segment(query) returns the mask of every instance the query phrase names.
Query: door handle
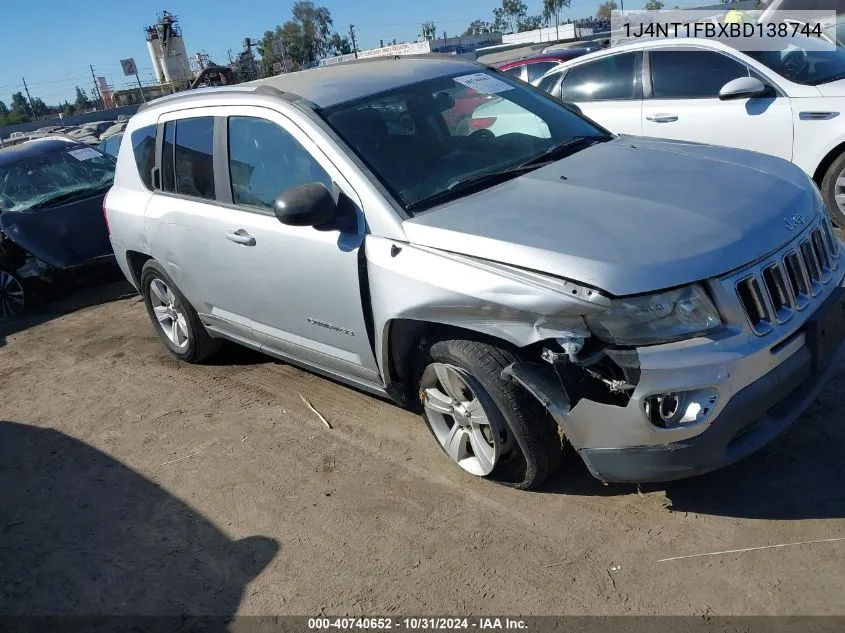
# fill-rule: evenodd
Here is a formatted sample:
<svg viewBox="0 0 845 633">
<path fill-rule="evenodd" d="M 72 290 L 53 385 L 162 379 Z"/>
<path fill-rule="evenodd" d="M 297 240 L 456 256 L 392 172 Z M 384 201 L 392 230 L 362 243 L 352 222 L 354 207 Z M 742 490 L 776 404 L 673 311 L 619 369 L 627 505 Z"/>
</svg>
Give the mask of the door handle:
<svg viewBox="0 0 845 633">
<path fill-rule="evenodd" d="M 654 115 L 646 116 L 647 120 L 658 123 L 674 122 L 678 120 L 678 116 L 673 114 L 663 113 L 659 113 Z"/>
<path fill-rule="evenodd" d="M 256 243 L 255 237 L 251 235 L 243 229 L 240 229 L 236 231 L 230 231 L 225 234 L 226 238 L 231 241 L 238 244 L 248 246 L 254 246 Z"/>
</svg>

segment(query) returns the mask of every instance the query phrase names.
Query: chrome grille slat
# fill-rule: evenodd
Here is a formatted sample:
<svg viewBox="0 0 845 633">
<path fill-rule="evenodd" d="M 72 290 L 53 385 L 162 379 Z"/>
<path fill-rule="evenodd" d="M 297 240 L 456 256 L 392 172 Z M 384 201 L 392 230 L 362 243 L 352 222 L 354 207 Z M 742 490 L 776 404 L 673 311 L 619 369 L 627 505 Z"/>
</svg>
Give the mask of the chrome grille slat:
<svg viewBox="0 0 845 633">
<path fill-rule="evenodd" d="M 841 247 L 829 221 L 817 219 L 779 253 L 748 268 L 732 277 L 732 284 L 747 321 L 756 335 L 762 336 L 792 319 L 796 313 L 804 310 L 821 300 L 819 296 L 834 278 L 834 272 L 840 268 Z"/>
</svg>

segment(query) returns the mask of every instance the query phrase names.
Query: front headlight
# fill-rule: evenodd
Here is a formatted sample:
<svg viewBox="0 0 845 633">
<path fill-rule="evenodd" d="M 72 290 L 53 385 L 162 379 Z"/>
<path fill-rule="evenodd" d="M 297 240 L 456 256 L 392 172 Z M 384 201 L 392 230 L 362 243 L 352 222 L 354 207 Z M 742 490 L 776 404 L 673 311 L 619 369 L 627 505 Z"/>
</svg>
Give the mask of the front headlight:
<svg viewBox="0 0 845 633">
<path fill-rule="evenodd" d="M 614 300 L 612 308 L 585 316 L 585 322 L 595 336 L 606 343 L 618 345 L 651 345 L 671 342 L 717 331 L 724 326 L 714 305 L 700 285 L 692 285 L 684 288 L 646 296 Z"/>
</svg>

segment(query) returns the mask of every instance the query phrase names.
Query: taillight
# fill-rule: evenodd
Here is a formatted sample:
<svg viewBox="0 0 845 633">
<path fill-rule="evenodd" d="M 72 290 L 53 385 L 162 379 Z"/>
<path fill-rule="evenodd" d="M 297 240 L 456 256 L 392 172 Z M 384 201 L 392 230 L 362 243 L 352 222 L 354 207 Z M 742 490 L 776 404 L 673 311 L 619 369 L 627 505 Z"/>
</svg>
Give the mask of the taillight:
<svg viewBox="0 0 845 633">
<path fill-rule="evenodd" d="M 474 118 L 470 120 L 470 128 L 474 130 L 485 129 L 490 128 L 494 124 L 497 119 L 496 117 L 485 117 L 481 118 Z"/>
<path fill-rule="evenodd" d="M 103 198 L 103 214 L 108 235 L 110 235 L 110 230 L 108 218 L 106 205 L 108 196 L 108 191 Z"/>
</svg>

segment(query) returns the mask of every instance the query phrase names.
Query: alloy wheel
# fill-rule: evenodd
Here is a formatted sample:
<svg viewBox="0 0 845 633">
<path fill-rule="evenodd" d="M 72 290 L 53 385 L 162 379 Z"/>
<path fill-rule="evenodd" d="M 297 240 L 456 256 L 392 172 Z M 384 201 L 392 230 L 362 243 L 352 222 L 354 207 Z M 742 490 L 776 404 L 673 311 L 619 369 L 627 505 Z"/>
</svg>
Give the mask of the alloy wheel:
<svg viewBox="0 0 845 633">
<path fill-rule="evenodd" d="M 837 177 L 834 187 L 834 196 L 835 202 L 841 213 L 845 214 L 845 169 Z"/>
<path fill-rule="evenodd" d="M 19 280 L 12 274 L 4 270 L 0 270 L 0 318 L 9 318 L 17 316 L 23 312 L 25 305 L 25 295 L 24 290 Z"/>
<path fill-rule="evenodd" d="M 491 425 L 487 412 L 471 386 L 468 374 L 460 368 L 444 363 L 431 363 L 421 377 L 420 397 L 433 433 L 447 454 L 460 466 L 469 473 L 479 476 L 489 475 L 508 448 L 507 444 Z"/>
<path fill-rule="evenodd" d="M 176 298 L 173 292 L 163 280 L 156 278 L 150 282 L 150 301 L 158 323 L 166 337 L 179 349 L 187 348 L 189 337 L 187 323 L 184 313 L 177 307 Z"/>
</svg>

